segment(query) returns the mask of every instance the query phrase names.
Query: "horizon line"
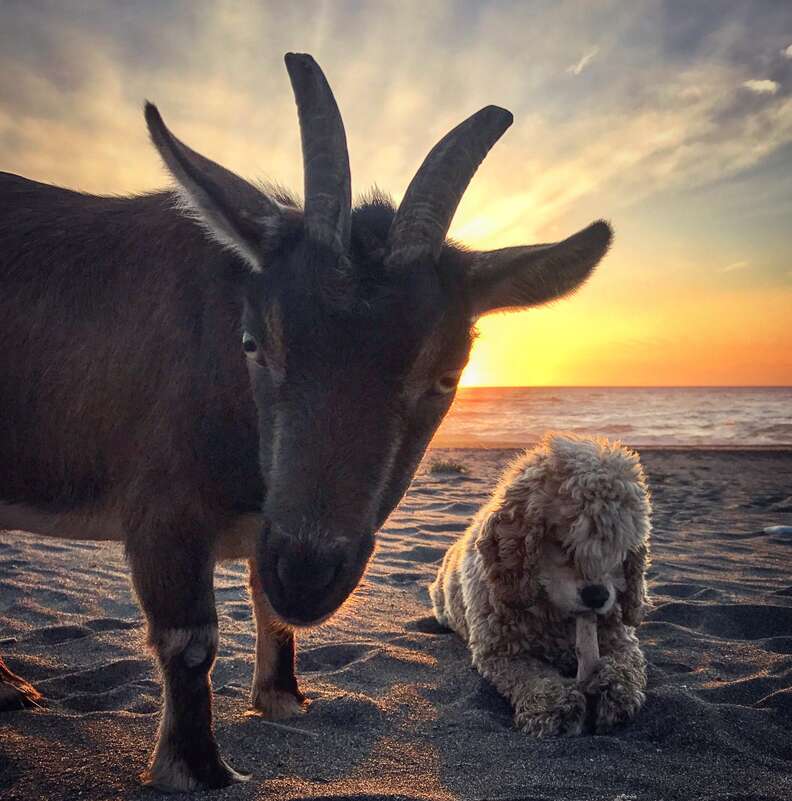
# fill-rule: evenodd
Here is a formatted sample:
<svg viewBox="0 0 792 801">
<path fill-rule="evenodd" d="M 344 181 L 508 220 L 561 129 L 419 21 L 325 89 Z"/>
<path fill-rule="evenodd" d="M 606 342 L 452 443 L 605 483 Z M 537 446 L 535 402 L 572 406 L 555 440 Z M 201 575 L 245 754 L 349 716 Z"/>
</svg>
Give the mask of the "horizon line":
<svg viewBox="0 0 792 801">
<path fill-rule="evenodd" d="M 762 389 L 792 389 L 792 384 L 721 384 L 699 385 L 673 384 L 646 385 L 642 384 L 630 385 L 608 384 L 585 384 L 551 385 L 529 384 L 527 385 L 467 385 L 459 386 L 457 390 L 474 389 Z"/>
</svg>

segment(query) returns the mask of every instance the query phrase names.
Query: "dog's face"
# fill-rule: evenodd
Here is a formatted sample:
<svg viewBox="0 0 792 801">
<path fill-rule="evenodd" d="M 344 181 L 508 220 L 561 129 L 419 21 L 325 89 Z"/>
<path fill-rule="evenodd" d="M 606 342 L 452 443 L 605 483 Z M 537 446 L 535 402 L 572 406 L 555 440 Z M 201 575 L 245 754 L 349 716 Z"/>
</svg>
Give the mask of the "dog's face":
<svg viewBox="0 0 792 801">
<path fill-rule="evenodd" d="M 544 590 L 551 604 L 566 616 L 591 611 L 603 616 L 609 614 L 617 599 L 617 593 L 625 591 L 626 585 L 624 564 L 620 554 L 603 554 L 601 561 L 592 568 L 589 564 L 582 564 L 576 560 L 574 549 L 566 548 L 562 537 L 548 536 L 540 547 L 540 562 L 536 580 Z"/>
<path fill-rule="evenodd" d="M 648 603 L 644 576 L 649 557 L 650 505 L 648 488 L 637 454 L 617 444 L 565 435 L 550 435 L 536 448 L 517 460 L 504 475 L 493 499 L 494 509 L 485 519 L 476 543 L 495 597 L 507 604 L 548 603 L 564 616 L 593 611 L 607 616 L 619 603 L 623 622 L 633 626 L 639 624 Z"/>
</svg>

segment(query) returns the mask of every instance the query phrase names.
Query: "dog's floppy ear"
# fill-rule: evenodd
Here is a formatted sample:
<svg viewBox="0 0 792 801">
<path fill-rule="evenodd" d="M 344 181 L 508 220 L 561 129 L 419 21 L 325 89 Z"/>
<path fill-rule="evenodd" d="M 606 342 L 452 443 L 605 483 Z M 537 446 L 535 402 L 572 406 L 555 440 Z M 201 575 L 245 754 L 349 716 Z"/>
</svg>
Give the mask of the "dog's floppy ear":
<svg viewBox="0 0 792 801">
<path fill-rule="evenodd" d="M 503 604 L 531 603 L 538 585 L 534 573 L 538 566 L 539 554 L 543 531 L 538 529 L 538 520 L 530 522 L 524 508 L 520 509 L 518 504 L 504 501 L 485 516 L 476 543 L 492 595 Z"/>
<path fill-rule="evenodd" d="M 634 547 L 629 548 L 624 564 L 626 587 L 620 598 L 622 610 L 622 620 L 627 625 L 638 626 L 642 621 L 645 614 L 651 607 L 651 601 L 648 595 L 645 576 L 650 564 L 651 508 L 650 495 L 645 474 L 639 460 L 637 453 L 623 449 L 630 467 L 629 481 L 625 482 L 626 493 L 622 501 L 625 513 L 621 523 L 625 533 L 630 531 Z"/>
<path fill-rule="evenodd" d="M 631 626 L 638 626 L 651 605 L 648 595 L 645 578 L 645 573 L 649 565 L 650 558 L 648 544 L 643 542 L 634 550 L 629 551 L 624 564 L 624 570 L 626 585 L 624 592 L 620 594 L 623 622 Z"/>
</svg>

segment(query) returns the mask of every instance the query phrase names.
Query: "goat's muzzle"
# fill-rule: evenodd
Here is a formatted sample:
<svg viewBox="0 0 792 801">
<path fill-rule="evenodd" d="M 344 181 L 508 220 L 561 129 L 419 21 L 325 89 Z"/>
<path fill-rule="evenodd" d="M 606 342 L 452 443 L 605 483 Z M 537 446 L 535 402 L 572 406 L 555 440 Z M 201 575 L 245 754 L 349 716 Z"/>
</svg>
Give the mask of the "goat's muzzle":
<svg viewBox="0 0 792 801">
<path fill-rule="evenodd" d="M 317 538 L 293 537 L 282 532 L 277 525 L 264 525 L 257 549 L 257 562 L 263 588 L 275 612 L 285 623 L 295 626 L 315 625 L 325 620 L 341 606 L 358 584 L 373 550 L 374 539 L 372 534 L 335 540 L 331 537 Z"/>
</svg>

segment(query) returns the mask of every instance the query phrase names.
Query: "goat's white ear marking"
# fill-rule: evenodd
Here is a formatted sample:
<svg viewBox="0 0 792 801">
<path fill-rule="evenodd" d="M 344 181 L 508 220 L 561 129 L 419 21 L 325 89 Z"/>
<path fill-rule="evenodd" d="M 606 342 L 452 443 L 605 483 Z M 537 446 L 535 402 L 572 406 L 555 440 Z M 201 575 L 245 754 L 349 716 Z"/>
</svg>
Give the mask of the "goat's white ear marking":
<svg viewBox="0 0 792 801">
<path fill-rule="evenodd" d="M 223 247 L 235 253 L 245 262 L 254 273 L 261 273 L 263 269 L 261 254 L 257 253 L 242 240 L 232 237 L 228 232 L 228 227 L 218 223 L 216 214 L 207 214 L 194 199 L 192 194 L 183 186 L 177 183 L 174 187 L 175 207 L 180 213 L 198 223 L 201 227 L 212 239 Z M 279 227 L 279 219 L 270 220 L 264 228 L 265 232 L 264 236 L 273 238 L 277 235 Z"/>
<path fill-rule="evenodd" d="M 177 207 L 200 224 L 215 241 L 239 255 L 255 273 L 263 270 L 263 256 L 268 242 L 279 235 L 283 212 L 283 206 L 237 175 L 191 149 L 170 132 L 155 106 L 146 102 L 145 115 L 152 141 L 177 184 Z"/>
</svg>

